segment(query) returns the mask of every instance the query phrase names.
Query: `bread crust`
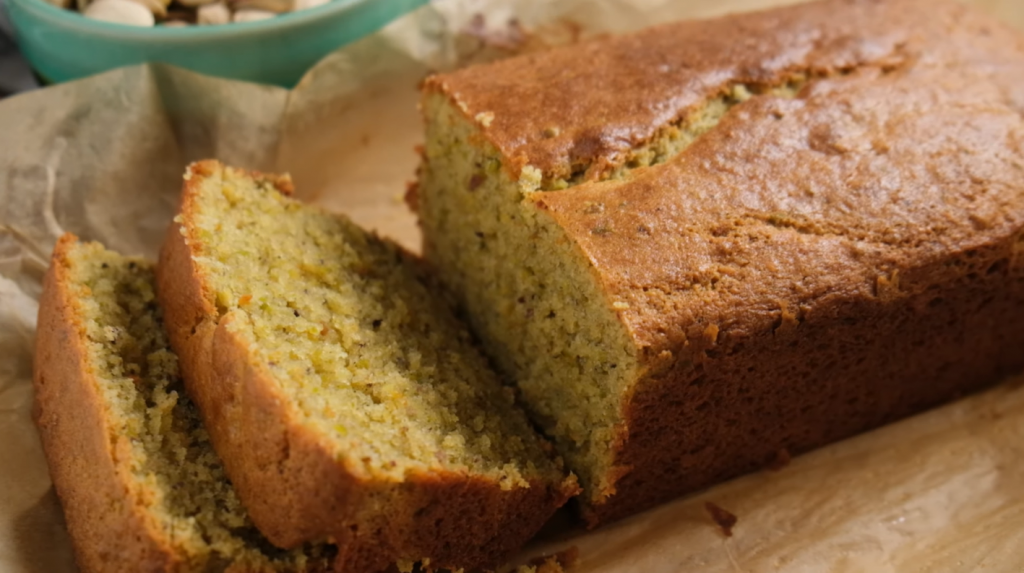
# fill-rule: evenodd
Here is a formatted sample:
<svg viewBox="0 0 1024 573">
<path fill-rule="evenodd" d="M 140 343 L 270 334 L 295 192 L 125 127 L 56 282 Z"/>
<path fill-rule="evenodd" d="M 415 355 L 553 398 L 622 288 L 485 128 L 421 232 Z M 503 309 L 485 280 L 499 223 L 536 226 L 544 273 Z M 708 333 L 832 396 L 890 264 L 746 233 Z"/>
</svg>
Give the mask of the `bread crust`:
<svg viewBox="0 0 1024 573">
<path fill-rule="evenodd" d="M 179 355 L 188 393 L 198 405 L 214 446 L 223 459 L 227 473 L 256 525 L 272 543 L 286 549 L 307 541 L 330 540 L 338 545 L 337 570 L 358 572 L 383 570 L 398 559 L 429 558 L 434 566 L 473 567 L 494 564 L 521 545 L 577 490 L 568 482 L 555 487 L 533 482 L 530 487 L 502 491 L 498 483 L 455 473 L 408 475 L 403 483 L 387 481 L 368 474 L 362 467 L 335 459 L 325 437 L 303 426 L 293 405 L 249 349 L 249 344 L 233 328 L 246 317 L 240 312 L 218 313 L 207 282 L 193 258 L 203 251 L 189 230 L 200 177 L 216 177 L 224 167 L 212 160 L 193 164 L 186 175 L 180 215 L 169 229 L 157 269 L 158 291 L 172 345 Z"/>
<path fill-rule="evenodd" d="M 686 22 L 435 77 L 425 83 L 426 92 L 443 93 L 480 131 L 480 142 L 496 150 L 513 181 L 528 165 L 542 172 L 544 181 L 583 174 L 582 183 L 561 191 L 525 193 L 524 203 L 555 223 L 592 264 L 606 299 L 633 340 L 641 371 L 622 401 L 620 438 L 613 444 L 616 487 L 584 512 L 593 525 L 640 511 L 665 500 L 768 465 L 781 449 L 795 454 L 869 429 L 986 386 L 1024 366 L 1024 216 L 1024 37 L 998 22 L 954 2 L 914 0 L 832 0 L 703 22 Z M 795 73 L 811 80 L 795 97 L 756 96 L 736 104 L 719 122 L 678 155 L 619 180 L 600 181 L 628 158 L 628 151 L 737 85 L 779 86 Z"/>
<path fill-rule="evenodd" d="M 803 308 L 800 324 L 789 331 L 761 332 L 749 337 L 730 336 L 698 350 L 696 366 L 685 357 L 676 355 L 667 367 L 638 380 L 633 394 L 625 404 L 626 440 L 617 453 L 616 464 L 630 469 L 616 483 L 616 492 L 603 504 L 585 507 L 585 517 L 592 526 L 612 521 L 736 476 L 771 467 L 780 456 L 796 455 L 928 409 L 991 385 L 1024 368 L 1024 265 L 1011 270 L 1003 268 L 1013 240 L 986 247 L 978 262 L 981 269 L 998 269 L 983 278 L 960 278 L 917 295 L 892 301 L 866 297 L 836 298 Z"/>
<path fill-rule="evenodd" d="M 108 418 L 104 401 L 98 394 L 99 383 L 90 371 L 85 347 L 87 336 L 77 301 L 81 294 L 73 292 L 68 275 L 69 269 L 68 250 L 78 239 L 67 233 L 57 243 L 44 282 L 39 309 L 33 372 L 34 398 L 34 418 L 39 431 L 54 487 L 63 507 L 67 526 L 75 548 L 76 561 L 83 572 L 185 572 L 188 565 L 145 507 L 146 495 L 132 477 L 128 463 L 131 458 L 129 438 L 117 431 Z"/>
<path fill-rule="evenodd" d="M 45 279 L 40 304 L 33 379 L 35 391 L 34 416 L 39 430 L 54 486 L 61 501 L 79 568 L 84 572 L 118 572 L 189 573 L 197 571 L 224 571 L 228 573 L 266 573 L 272 569 L 242 562 L 222 563 L 205 557 L 206 548 L 193 546 L 189 539 L 176 536 L 150 508 L 154 502 L 152 493 L 133 471 L 132 464 L 137 456 L 127 435 L 110 417 L 108 401 L 99 393 L 102 382 L 93 375 L 87 352 L 89 341 L 80 300 L 91 295 L 87 287 L 76 285 L 69 275 L 69 252 L 79 240 L 69 233 L 61 237 L 56 246 Z M 298 573 L 322 573 L 326 568 L 323 562 L 312 562 L 307 567 L 290 569 Z"/>
<path fill-rule="evenodd" d="M 712 19 L 674 22 L 615 37 L 598 39 L 428 77 L 421 86 L 424 91 L 444 93 L 465 116 L 480 127 L 482 137 L 502 154 L 502 165 L 516 179 L 527 164 L 543 172 L 545 179 L 579 177 L 596 181 L 628 160 L 630 150 L 661 135 L 666 127 L 682 120 L 712 98 L 730 94 L 732 85 L 773 86 L 795 75 L 818 77 L 870 65 L 892 68 L 908 63 L 908 46 L 927 44 L 936 58 L 971 47 L 966 35 L 988 34 L 972 47 L 984 50 L 1021 50 L 1021 38 L 1003 24 L 950 0 L 821 0 Z"/>
</svg>

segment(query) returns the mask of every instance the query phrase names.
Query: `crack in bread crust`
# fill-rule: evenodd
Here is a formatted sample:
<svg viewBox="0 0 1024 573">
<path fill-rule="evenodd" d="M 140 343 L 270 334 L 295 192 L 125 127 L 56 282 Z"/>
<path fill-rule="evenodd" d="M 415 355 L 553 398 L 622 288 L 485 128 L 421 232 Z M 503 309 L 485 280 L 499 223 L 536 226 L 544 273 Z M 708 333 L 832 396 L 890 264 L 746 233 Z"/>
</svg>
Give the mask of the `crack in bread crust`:
<svg viewBox="0 0 1024 573">
<path fill-rule="evenodd" d="M 776 89 L 785 91 L 787 82 L 797 83 L 874 66 L 892 71 L 917 56 L 906 49 L 918 19 L 918 7 L 865 2 L 856 6 L 835 0 L 711 20 L 668 24 L 632 34 L 554 49 L 544 54 L 512 58 L 488 65 L 489 76 L 482 82 L 475 67 L 427 79 L 424 90 L 445 93 L 466 118 L 478 126 L 484 139 L 497 149 L 512 179 L 518 179 L 528 165 L 540 172 L 543 190 L 559 189 L 581 181 L 593 181 L 625 174 L 630 160 L 645 166 L 672 155 L 744 97 L 743 90 L 760 94 Z M 683 41 L 694 48 L 687 51 L 673 49 Z M 863 29 L 878 29 L 878 34 L 863 35 Z M 841 10 L 844 19 L 832 17 Z"/>
</svg>

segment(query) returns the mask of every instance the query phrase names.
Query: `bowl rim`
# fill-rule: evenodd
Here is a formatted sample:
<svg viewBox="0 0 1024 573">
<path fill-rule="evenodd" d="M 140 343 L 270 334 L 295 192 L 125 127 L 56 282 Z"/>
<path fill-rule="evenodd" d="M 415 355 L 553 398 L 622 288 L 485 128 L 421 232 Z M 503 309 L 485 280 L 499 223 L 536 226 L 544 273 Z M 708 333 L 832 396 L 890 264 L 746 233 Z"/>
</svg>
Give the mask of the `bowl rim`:
<svg viewBox="0 0 1024 573">
<path fill-rule="evenodd" d="M 286 13 L 265 20 L 214 25 L 179 27 L 166 27 L 162 26 L 142 27 L 91 19 L 74 10 L 57 7 L 43 0 L 7 0 L 10 5 L 16 5 L 56 24 L 82 32 L 128 40 L 179 41 L 218 39 L 232 37 L 258 35 L 268 31 L 299 27 L 333 14 L 345 12 L 358 5 L 373 2 L 386 2 L 394 0 L 331 0 L 320 6 L 298 11 Z M 416 2 L 423 5 L 427 1 Z"/>
</svg>

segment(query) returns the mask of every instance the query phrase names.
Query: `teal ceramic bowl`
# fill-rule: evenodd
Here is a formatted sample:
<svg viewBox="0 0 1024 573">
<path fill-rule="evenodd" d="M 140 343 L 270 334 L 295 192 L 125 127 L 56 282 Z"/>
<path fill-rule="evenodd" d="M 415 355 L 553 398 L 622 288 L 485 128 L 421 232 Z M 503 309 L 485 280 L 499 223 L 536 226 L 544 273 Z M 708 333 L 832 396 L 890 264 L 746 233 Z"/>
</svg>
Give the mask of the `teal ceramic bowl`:
<svg viewBox="0 0 1024 573">
<path fill-rule="evenodd" d="M 41 0 L 8 0 L 8 8 L 20 49 L 39 75 L 48 82 L 62 82 L 91 75 L 119 67 L 147 62 L 168 63 L 209 75 L 292 87 L 310 67 L 329 52 L 375 31 L 393 19 L 427 2 L 423 0 L 334 0 L 324 5 L 255 22 L 181 28 L 142 28 L 89 19 L 75 12 L 58 8 Z"/>
</svg>

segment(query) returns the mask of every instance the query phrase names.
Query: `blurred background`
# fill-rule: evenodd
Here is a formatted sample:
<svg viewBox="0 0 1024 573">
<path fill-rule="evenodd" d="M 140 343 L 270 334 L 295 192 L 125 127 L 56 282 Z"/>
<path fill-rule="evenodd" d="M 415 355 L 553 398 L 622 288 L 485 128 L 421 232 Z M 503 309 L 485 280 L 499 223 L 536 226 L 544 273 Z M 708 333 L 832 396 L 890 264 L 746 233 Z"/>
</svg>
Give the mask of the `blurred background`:
<svg viewBox="0 0 1024 573">
<path fill-rule="evenodd" d="M 17 52 L 12 28 L 7 15 L 5 0 L 0 0 L 0 98 L 5 97 L 13 93 L 30 89 L 38 85 L 26 62 L 21 58 Z"/>
</svg>

